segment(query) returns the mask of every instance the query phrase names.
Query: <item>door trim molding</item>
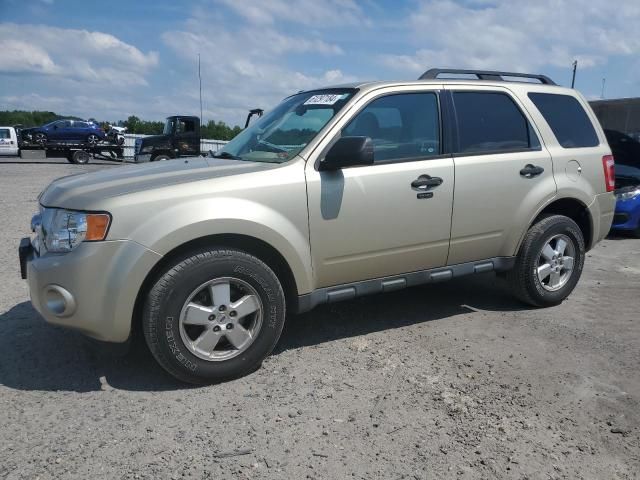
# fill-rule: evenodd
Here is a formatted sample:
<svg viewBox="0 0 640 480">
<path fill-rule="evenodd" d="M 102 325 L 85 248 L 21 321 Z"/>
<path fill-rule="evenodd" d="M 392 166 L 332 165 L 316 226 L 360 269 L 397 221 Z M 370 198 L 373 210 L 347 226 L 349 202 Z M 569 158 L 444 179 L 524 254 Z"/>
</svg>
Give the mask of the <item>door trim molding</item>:
<svg viewBox="0 0 640 480">
<path fill-rule="evenodd" d="M 430 269 L 344 284 L 317 289 L 310 293 L 298 296 L 296 313 L 304 313 L 323 303 L 332 303 L 371 294 L 382 293 L 419 285 L 444 281 L 468 275 L 493 271 L 506 271 L 512 269 L 515 263 L 516 257 L 495 257 L 489 259 Z"/>
</svg>

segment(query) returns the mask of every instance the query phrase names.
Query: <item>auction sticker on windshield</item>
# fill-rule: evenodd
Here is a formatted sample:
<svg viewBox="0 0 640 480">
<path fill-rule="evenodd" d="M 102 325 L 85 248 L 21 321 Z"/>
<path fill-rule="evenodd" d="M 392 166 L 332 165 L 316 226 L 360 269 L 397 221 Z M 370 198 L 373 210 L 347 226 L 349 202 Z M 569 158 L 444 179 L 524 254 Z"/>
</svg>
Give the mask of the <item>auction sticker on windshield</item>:
<svg viewBox="0 0 640 480">
<path fill-rule="evenodd" d="M 345 94 L 320 94 L 318 95 L 314 95 L 312 96 L 304 102 L 304 105 L 332 105 L 334 104 L 345 96 Z"/>
</svg>

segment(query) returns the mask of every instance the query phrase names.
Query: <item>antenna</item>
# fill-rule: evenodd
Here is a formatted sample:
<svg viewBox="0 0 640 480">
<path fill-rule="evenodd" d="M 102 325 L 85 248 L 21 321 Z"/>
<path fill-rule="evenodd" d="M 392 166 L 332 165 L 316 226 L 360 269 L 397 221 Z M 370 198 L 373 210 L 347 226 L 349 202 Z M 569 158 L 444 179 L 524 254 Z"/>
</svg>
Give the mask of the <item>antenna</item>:
<svg viewBox="0 0 640 480">
<path fill-rule="evenodd" d="M 203 108 L 202 105 L 202 91 L 201 70 L 201 57 L 199 52 L 198 54 L 198 69 L 199 87 L 199 91 L 200 113 L 200 123 L 202 127 Z"/>
<path fill-rule="evenodd" d="M 601 99 L 604 99 L 604 95 L 605 89 L 606 78 L 602 78 L 602 86 L 601 95 Z"/>
<path fill-rule="evenodd" d="M 573 72 L 572 77 L 571 88 L 574 88 L 575 83 L 576 73 L 578 62 L 577 60 L 574 60 L 573 64 Z"/>
</svg>

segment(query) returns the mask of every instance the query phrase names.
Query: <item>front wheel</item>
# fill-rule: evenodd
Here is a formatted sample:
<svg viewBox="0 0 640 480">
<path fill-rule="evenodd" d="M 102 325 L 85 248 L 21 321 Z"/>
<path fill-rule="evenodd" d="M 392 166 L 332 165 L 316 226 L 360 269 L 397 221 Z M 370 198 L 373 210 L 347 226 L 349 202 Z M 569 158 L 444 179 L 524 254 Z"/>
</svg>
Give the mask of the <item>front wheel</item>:
<svg viewBox="0 0 640 480">
<path fill-rule="evenodd" d="M 279 281 L 274 272 L 260 260 L 242 251 L 222 249 L 206 249 L 196 251 L 174 262 L 158 278 L 148 293 L 143 311 L 143 329 L 148 346 L 159 364 L 172 375 L 181 381 L 198 384 L 214 383 L 239 377 L 255 370 L 274 348 L 281 334 L 285 319 L 285 297 Z"/>
<path fill-rule="evenodd" d="M 161 154 L 152 158 L 151 161 L 164 161 L 169 160 L 172 158 L 165 154 Z"/>
<path fill-rule="evenodd" d="M 41 146 L 45 146 L 46 145 L 48 140 L 46 134 L 40 132 L 35 134 L 34 139 L 37 144 Z"/>
<path fill-rule="evenodd" d="M 569 296 L 575 287 L 581 275 L 585 257 L 585 247 L 583 235 L 577 224 L 569 218 L 561 215 L 551 215 L 542 218 L 533 225 L 526 234 L 519 251 L 514 269 L 507 273 L 507 279 L 519 300 L 534 306 L 543 307 L 558 305 Z"/>
</svg>

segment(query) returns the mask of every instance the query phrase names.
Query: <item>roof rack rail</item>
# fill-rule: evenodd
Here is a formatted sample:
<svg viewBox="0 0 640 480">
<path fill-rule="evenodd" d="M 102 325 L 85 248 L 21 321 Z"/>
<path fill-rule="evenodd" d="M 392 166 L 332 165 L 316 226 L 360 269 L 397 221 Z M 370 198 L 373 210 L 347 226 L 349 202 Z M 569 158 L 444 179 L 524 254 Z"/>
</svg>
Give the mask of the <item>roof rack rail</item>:
<svg viewBox="0 0 640 480">
<path fill-rule="evenodd" d="M 517 77 L 538 80 L 541 84 L 550 85 L 556 85 L 556 83 L 548 77 L 544 75 L 496 71 L 474 70 L 456 69 L 446 69 L 434 68 L 428 70 L 419 77 L 419 80 L 436 79 L 442 74 L 458 74 L 475 75 L 478 80 L 505 81 L 504 77 Z"/>
</svg>

